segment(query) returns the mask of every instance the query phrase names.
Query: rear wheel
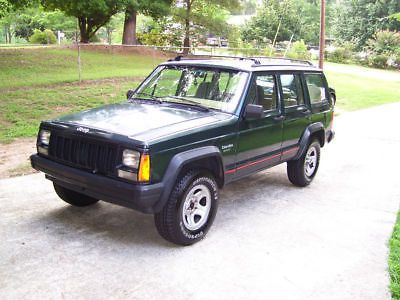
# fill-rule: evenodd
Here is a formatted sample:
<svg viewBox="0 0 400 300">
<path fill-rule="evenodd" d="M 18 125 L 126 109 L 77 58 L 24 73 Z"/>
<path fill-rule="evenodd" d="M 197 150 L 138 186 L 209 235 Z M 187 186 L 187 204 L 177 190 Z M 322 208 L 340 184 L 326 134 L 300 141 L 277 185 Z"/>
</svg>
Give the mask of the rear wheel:
<svg viewBox="0 0 400 300">
<path fill-rule="evenodd" d="M 214 178 L 208 173 L 197 171 L 190 171 L 181 177 L 177 182 L 168 201 L 162 211 L 155 215 L 155 222 L 157 230 L 162 237 L 171 242 L 180 245 L 191 245 L 204 238 L 212 224 L 216 214 L 218 203 L 218 188 Z"/>
<path fill-rule="evenodd" d="M 319 166 L 320 156 L 320 145 L 318 141 L 314 140 L 308 147 L 304 154 L 298 159 L 287 162 L 287 171 L 288 177 L 291 183 L 297 186 L 303 187 L 309 185 L 315 176 L 317 172 Z"/>
<path fill-rule="evenodd" d="M 61 199 L 70 204 L 74 206 L 80 207 L 87 206 L 91 205 L 99 201 L 99 200 L 80 193 L 70 190 L 59 185 L 55 183 L 53 183 L 54 188 L 56 193 Z"/>
</svg>

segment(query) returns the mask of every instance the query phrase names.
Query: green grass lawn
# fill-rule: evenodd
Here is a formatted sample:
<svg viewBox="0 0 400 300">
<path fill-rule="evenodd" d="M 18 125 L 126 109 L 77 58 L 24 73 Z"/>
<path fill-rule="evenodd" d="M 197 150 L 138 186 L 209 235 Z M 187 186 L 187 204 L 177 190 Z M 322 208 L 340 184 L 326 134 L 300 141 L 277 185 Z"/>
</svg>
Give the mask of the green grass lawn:
<svg viewBox="0 0 400 300">
<path fill-rule="evenodd" d="M 163 59 L 155 58 L 151 55 L 125 54 L 115 54 L 104 52 L 82 51 L 82 77 L 84 81 L 80 85 L 76 82 L 78 78 L 76 50 L 53 48 L 47 48 L 9 49 L 0 49 L 0 142 L 7 142 L 15 138 L 32 136 L 36 134 L 40 120 L 47 119 L 64 114 L 118 101 L 124 101 L 126 91 L 137 86 L 138 82 L 143 78 Z M 377 70 L 354 66 L 331 64 L 327 64 L 327 77 L 331 85 L 335 87 L 337 94 L 337 108 L 342 111 L 348 111 L 400 100 L 398 93 L 400 89 L 400 72 Z"/>
<path fill-rule="evenodd" d="M 395 225 L 393 233 L 391 238 L 389 242 L 390 253 L 389 258 L 389 269 L 390 277 L 391 281 L 390 286 L 391 291 L 393 300 L 400 300 L 400 214 L 398 214 L 397 221 Z"/>
<path fill-rule="evenodd" d="M 365 108 L 386 103 L 395 102 L 400 101 L 400 72 L 392 71 L 378 70 L 359 66 L 355 66 L 332 64 L 327 64 L 326 70 L 326 74 L 329 84 L 336 89 L 337 97 L 337 105 L 340 110 L 349 111 Z"/>
<path fill-rule="evenodd" d="M 77 50 L 52 48 L 20 49 L 16 49 L 0 49 L 0 89 L 11 89 L 19 87 L 30 87 L 40 85 L 46 85 L 67 82 L 73 82 L 78 80 Z M 143 77 L 147 75 L 151 69 L 161 61 L 161 59 L 146 55 L 118 54 L 81 50 L 81 72 L 83 80 L 92 79 L 123 77 Z"/>
<path fill-rule="evenodd" d="M 8 142 L 15 138 L 33 136 L 37 134 L 38 127 L 40 120 L 52 118 L 64 114 L 120 101 L 126 99 L 126 91 L 137 86 L 138 82 L 128 78 L 120 78 L 116 79 L 91 81 L 80 84 L 67 84 L 48 87 L 38 87 L 6 91 L 0 92 L 0 142 Z"/>
</svg>

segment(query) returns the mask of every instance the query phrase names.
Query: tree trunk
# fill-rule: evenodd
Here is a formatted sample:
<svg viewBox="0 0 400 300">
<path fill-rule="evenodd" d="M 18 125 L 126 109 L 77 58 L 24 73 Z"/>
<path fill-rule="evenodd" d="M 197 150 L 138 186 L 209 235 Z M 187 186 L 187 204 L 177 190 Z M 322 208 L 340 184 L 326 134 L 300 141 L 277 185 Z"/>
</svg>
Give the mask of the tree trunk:
<svg viewBox="0 0 400 300">
<path fill-rule="evenodd" d="M 78 19 L 80 34 L 80 43 L 89 43 L 89 38 L 90 40 L 89 33 L 89 29 L 87 25 L 87 21 L 85 17 L 79 17 Z"/>
<path fill-rule="evenodd" d="M 6 25 L 4 25 L 4 29 L 5 43 L 8 44 L 8 30 Z"/>
<path fill-rule="evenodd" d="M 183 54 L 186 55 L 189 53 L 190 47 L 190 18 L 191 4 L 191 0 L 186 0 L 186 7 L 185 26 L 185 35 L 183 45 Z"/>
<path fill-rule="evenodd" d="M 12 42 L 12 33 L 10 28 L 8 25 L 8 41 L 10 45 Z"/>
<path fill-rule="evenodd" d="M 131 8 L 127 8 L 125 12 L 125 17 L 123 33 L 122 42 L 123 45 L 135 45 L 137 44 L 136 33 L 136 21 L 137 11 Z"/>
</svg>

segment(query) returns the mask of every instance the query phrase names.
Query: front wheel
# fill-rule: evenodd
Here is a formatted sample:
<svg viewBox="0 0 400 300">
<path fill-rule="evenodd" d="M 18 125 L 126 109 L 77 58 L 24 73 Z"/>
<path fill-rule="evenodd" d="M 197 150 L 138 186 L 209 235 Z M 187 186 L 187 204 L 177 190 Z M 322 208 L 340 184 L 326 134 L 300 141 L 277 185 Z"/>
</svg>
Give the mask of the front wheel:
<svg viewBox="0 0 400 300">
<path fill-rule="evenodd" d="M 157 230 L 162 237 L 171 242 L 180 245 L 191 245 L 204 238 L 212 224 L 216 214 L 218 203 L 218 187 L 213 176 L 206 172 L 194 171 L 190 171 L 181 177 L 177 182 L 163 210 L 155 215 L 155 222 Z"/>
<path fill-rule="evenodd" d="M 287 170 L 288 178 L 292 184 L 302 187 L 309 185 L 315 176 L 317 172 L 319 166 L 320 156 L 320 145 L 318 141 L 314 141 L 310 143 L 306 151 L 299 159 L 287 162 Z"/>
</svg>

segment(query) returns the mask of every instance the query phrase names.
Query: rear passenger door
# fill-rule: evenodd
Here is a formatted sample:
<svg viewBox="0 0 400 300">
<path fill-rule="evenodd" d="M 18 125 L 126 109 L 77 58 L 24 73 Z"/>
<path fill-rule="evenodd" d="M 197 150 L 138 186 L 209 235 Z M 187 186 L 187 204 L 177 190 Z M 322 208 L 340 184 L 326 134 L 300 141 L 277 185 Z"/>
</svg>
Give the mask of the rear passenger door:
<svg viewBox="0 0 400 300">
<path fill-rule="evenodd" d="M 293 157 L 297 153 L 299 140 L 305 129 L 311 122 L 311 111 L 306 100 L 306 95 L 303 88 L 304 84 L 301 73 L 278 73 L 278 79 L 280 83 L 280 91 L 282 102 L 282 110 L 284 115 L 283 128 L 282 153 L 281 160 L 285 161 Z"/>
<path fill-rule="evenodd" d="M 253 119 L 248 119 L 242 118 L 239 124 L 238 146 L 236 162 L 235 177 L 241 177 L 273 165 L 279 163 L 282 137 L 282 120 L 275 74 L 260 72 L 253 75 L 246 99 L 246 104 L 262 105 L 264 109 L 264 117 Z"/>
</svg>

